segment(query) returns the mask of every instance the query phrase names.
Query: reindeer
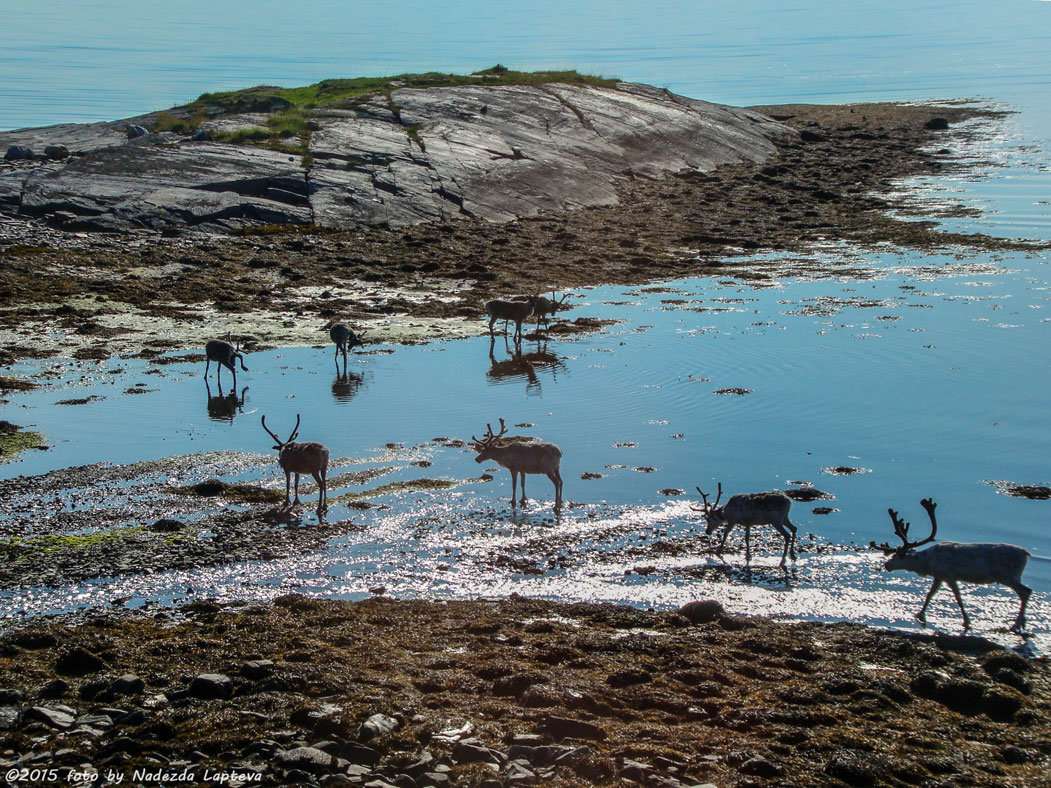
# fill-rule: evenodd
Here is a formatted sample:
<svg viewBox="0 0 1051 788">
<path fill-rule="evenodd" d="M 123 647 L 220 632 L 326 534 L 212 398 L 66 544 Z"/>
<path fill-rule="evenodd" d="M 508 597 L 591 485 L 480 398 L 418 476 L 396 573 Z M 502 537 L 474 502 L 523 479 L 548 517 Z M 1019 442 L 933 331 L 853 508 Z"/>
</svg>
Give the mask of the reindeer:
<svg viewBox="0 0 1051 788">
<path fill-rule="evenodd" d="M 717 506 L 722 494 L 720 482 L 714 504 L 709 504 L 705 493 L 696 487 L 704 501 L 703 508 L 691 507 L 696 511 L 702 512 L 707 519 L 706 534 L 710 536 L 719 525 L 724 527 L 721 539 L 715 553 L 721 556 L 728 535 L 736 525 L 743 525 L 745 529 L 746 563 L 750 561 L 750 528 L 755 525 L 773 525 L 784 537 L 785 545 L 780 565 L 784 567 L 788 554 L 794 562 L 796 558 L 794 547 L 797 528 L 788 520 L 792 501 L 781 492 L 765 492 L 733 495 L 723 507 Z"/>
<path fill-rule="evenodd" d="M 322 443 L 312 442 L 302 443 L 294 441 L 300 425 L 300 415 L 297 413 L 297 421 L 294 430 L 284 442 L 265 426 L 265 414 L 262 418 L 262 427 L 275 441 L 274 449 L 279 450 L 279 463 L 286 475 L 286 505 L 300 504 L 298 493 L 300 474 L 311 474 L 319 487 L 318 511 L 321 512 L 327 503 L 327 489 L 326 480 L 329 455 L 329 451 Z M 295 474 L 295 501 L 290 501 L 291 474 Z"/>
<path fill-rule="evenodd" d="M 244 387 L 239 396 L 235 388 L 225 395 L 220 386 L 218 396 L 212 396 L 209 385 L 206 378 L 207 406 L 207 411 L 210 418 L 219 421 L 227 420 L 232 423 L 237 413 L 242 412 L 248 387 Z"/>
<path fill-rule="evenodd" d="M 362 339 L 365 333 L 364 330 L 357 334 L 343 323 L 337 323 L 330 326 L 329 332 L 331 340 L 335 343 L 335 359 L 342 353 L 346 365 L 348 349 L 358 346 L 363 346 Z"/>
<path fill-rule="evenodd" d="M 206 358 L 206 370 L 205 374 L 206 380 L 212 360 L 217 363 L 217 382 L 221 383 L 221 367 L 225 366 L 230 370 L 233 376 L 233 385 L 236 389 L 236 370 L 234 362 L 239 360 L 243 371 L 248 371 L 243 360 L 243 354 L 240 350 L 238 338 L 236 347 L 228 342 L 219 340 L 208 341 L 205 348 Z"/>
<path fill-rule="evenodd" d="M 500 433 L 494 434 L 490 424 L 487 424 L 487 434 L 480 440 L 472 435 L 473 447 L 479 452 L 475 459 L 478 464 L 490 459 L 511 471 L 512 478 L 512 508 L 516 507 L 517 476 L 521 474 L 522 484 L 521 505 L 526 505 L 525 474 L 545 474 L 554 484 L 556 497 L 554 507 L 556 512 L 560 510 L 562 501 L 562 480 L 559 469 L 562 453 L 558 446 L 548 442 L 532 441 L 514 441 L 501 445 L 500 439 L 507 431 L 504 419 L 500 418 Z"/>
<path fill-rule="evenodd" d="M 935 512 L 936 503 L 927 497 L 920 502 L 931 520 L 931 531 L 929 536 L 918 542 L 908 541 L 910 524 L 901 520 L 895 510 L 888 509 L 896 535 L 902 542 L 902 546 L 894 547 L 885 542 L 878 545 L 873 541 L 869 545 L 891 557 L 884 564 L 885 571 L 906 570 L 935 579 L 916 618 L 926 625 L 926 608 L 943 583 L 950 585 L 960 609 L 966 630 L 970 628 L 969 618 L 964 608 L 958 582 L 962 581 L 980 584 L 1002 584 L 1014 590 L 1020 598 L 1021 606 L 1011 631 L 1022 631 L 1025 626 L 1025 613 L 1031 590 L 1021 582 L 1021 577 L 1031 553 L 1021 547 L 1000 543 L 967 543 L 941 542 L 918 552 L 914 548 L 934 541 L 937 529 Z"/>
<path fill-rule="evenodd" d="M 514 321 L 516 325 L 514 338 L 516 342 L 521 341 L 522 324 L 533 312 L 539 298 L 539 290 L 532 296 L 526 297 L 525 300 L 510 300 L 496 299 L 486 302 L 485 309 L 490 318 L 489 323 L 489 330 L 492 337 L 494 333 L 494 325 L 496 321 L 501 319 L 505 321 L 505 335 L 507 321 Z"/>
<path fill-rule="evenodd" d="M 551 294 L 551 300 L 543 296 L 538 297 L 532 314 L 537 318 L 537 326 L 538 330 L 541 319 L 547 324 L 550 316 L 554 316 L 557 312 L 569 308 L 564 306 L 566 300 L 570 297 L 569 293 L 558 299 L 554 289 Z"/>
</svg>

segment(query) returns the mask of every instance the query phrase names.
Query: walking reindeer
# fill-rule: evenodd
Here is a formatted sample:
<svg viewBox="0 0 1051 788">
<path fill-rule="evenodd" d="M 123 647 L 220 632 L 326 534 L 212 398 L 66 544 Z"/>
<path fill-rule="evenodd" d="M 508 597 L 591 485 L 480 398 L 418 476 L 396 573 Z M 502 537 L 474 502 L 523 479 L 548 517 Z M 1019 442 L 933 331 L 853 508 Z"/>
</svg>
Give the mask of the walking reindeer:
<svg viewBox="0 0 1051 788">
<path fill-rule="evenodd" d="M 240 351 L 238 338 L 236 346 L 225 341 L 217 340 L 208 341 L 205 348 L 206 360 L 206 368 L 205 377 L 207 378 L 211 362 L 217 362 L 217 383 L 221 384 L 221 367 L 225 366 L 230 370 L 233 376 L 233 385 L 236 389 L 236 374 L 235 361 L 239 361 L 243 371 L 249 371 L 244 364 L 242 351 Z"/>
<path fill-rule="evenodd" d="M 516 326 L 514 337 L 515 342 L 521 341 L 522 331 L 522 322 L 532 315 L 539 297 L 539 289 L 534 295 L 527 297 L 523 300 L 512 300 L 496 299 L 486 302 L 485 309 L 490 318 L 489 323 L 489 331 L 492 336 L 494 327 L 497 320 L 505 320 L 505 335 L 506 333 L 506 321 L 514 321 Z"/>
<path fill-rule="evenodd" d="M 788 554 L 795 562 L 796 556 L 794 549 L 797 528 L 788 520 L 792 501 L 781 492 L 764 492 L 733 495 L 722 508 L 717 505 L 723 492 L 719 482 L 717 496 L 714 504 L 709 504 L 705 493 L 696 487 L 704 502 L 703 508 L 691 507 L 696 511 L 702 512 L 707 519 L 706 534 L 710 535 L 720 526 L 724 528 L 720 542 L 714 553 L 722 554 L 728 534 L 738 525 L 745 527 L 746 562 L 750 562 L 750 528 L 756 525 L 773 525 L 783 537 L 785 544 L 780 566 L 784 567 Z"/>
<path fill-rule="evenodd" d="M 549 299 L 543 296 L 538 296 L 533 312 L 533 316 L 537 318 L 537 328 L 542 319 L 546 324 L 550 317 L 554 316 L 557 312 L 570 308 L 564 306 L 565 302 L 570 296 L 569 292 L 560 299 L 553 290 Z"/>
<path fill-rule="evenodd" d="M 931 532 L 926 538 L 916 542 L 909 542 L 910 523 L 902 521 L 895 510 L 888 509 L 894 528 L 894 533 L 902 542 L 902 546 L 894 547 L 885 542 L 878 545 L 873 541 L 869 545 L 891 557 L 883 564 L 886 571 L 905 570 L 933 578 L 933 583 L 920 610 L 915 616 L 925 624 L 927 607 L 943 583 L 949 585 L 960 608 L 965 628 L 970 629 L 970 621 L 963 604 L 958 582 L 962 581 L 979 584 L 1002 584 L 1014 590 L 1020 598 L 1021 605 L 1012 630 L 1019 631 L 1025 628 L 1025 613 L 1031 590 L 1021 582 L 1021 577 L 1031 553 L 1020 547 L 1001 543 L 967 543 L 943 542 L 919 551 L 914 548 L 934 541 L 937 530 L 935 511 L 937 504 L 927 497 L 920 502 L 931 520 Z"/>
<path fill-rule="evenodd" d="M 319 514 L 327 505 L 327 485 L 326 481 L 329 456 L 329 451 L 323 444 L 315 442 L 293 442 L 298 433 L 301 417 L 298 413 L 295 427 L 287 439 L 283 441 L 265 426 L 265 415 L 261 419 L 263 428 L 275 441 L 274 449 L 279 450 L 279 463 L 286 476 L 286 505 L 300 504 L 298 489 L 301 474 L 310 474 L 319 486 L 318 510 Z M 295 474 L 295 501 L 290 500 L 291 475 Z"/>
<path fill-rule="evenodd" d="M 526 474 L 544 474 L 553 482 L 555 489 L 555 511 L 560 510 L 562 502 L 562 480 L 559 467 L 562 453 L 558 446 L 552 443 L 537 441 L 513 441 L 503 444 L 500 439 L 507 431 L 504 419 L 500 418 L 500 433 L 494 434 L 490 424 L 487 424 L 487 434 L 480 440 L 472 435 L 473 446 L 478 452 L 475 460 L 479 463 L 491 460 L 508 469 L 512 477 L 512 507 L 516 507 L 517 476 L 521 476 L 522 486 L 521 505 L 526 505 L 525 480 Z"/>
</svg>

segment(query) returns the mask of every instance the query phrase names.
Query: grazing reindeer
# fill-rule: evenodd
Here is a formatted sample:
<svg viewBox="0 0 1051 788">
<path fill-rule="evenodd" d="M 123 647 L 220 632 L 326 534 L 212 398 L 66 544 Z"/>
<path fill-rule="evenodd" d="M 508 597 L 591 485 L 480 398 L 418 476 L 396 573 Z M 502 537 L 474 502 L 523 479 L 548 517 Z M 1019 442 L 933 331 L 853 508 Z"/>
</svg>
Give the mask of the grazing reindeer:
<svg viewBox="0 0 1051 788">
<path fill-rule="evenodd" d="M 496 299 L 486 302 L 485 309 L 490 318 L 489 323 L 489 329 L 492 337 L 495 322 L 501 319 L 505 321 L 505 335 L 507 321 L 514 321 L 516 325 L 514 337 L 516 342 L 521 341 L 522 324 L 533 312 L 539 298 L 539 289 L 533 296 L 529 296 L 524 301 Z"/>
<path fill-rule="evenodd" d="M 564 306 L 565 301 L 570 297 L 569 292 L 559 300 L 554 290 L 551 292 L 551 300 L 543 296 L 538 297 L 532 314 L 537 318 L 537 326 L 538 330 L 541 319 L 547 323 L 551 316 L 554 316 L 557 312 L 569 308 Z"/>
<path fill-rule="evenodd" d="M 1021 577 L 1031 553 L 1020 547 L 1001 543 L 965 543 L 943 542 L 917 552 L 915 547 L 935 541 L 937 526 L 935 514 L 936 503 L 929 499 L 921 499 L 921 505 L 927 512 L 932 525 L 930 536 L 920 541 L 911 543 L 908 539 L 910 524 L 902 521 L 894 509 L 888 509 L 896 534 L 904 544 L 893 548 L 887 542 L 877 545 L 874 541 L 869 544 L 890 556 L 883 567 L 888 571 L 908 570 L 923 576 L 933 577 L 934 581 L 916 618 L 926 624 L 925 614 L 930 601 L 944 582 L 951 588 L 962 613 L 965 629 L 970 629 L 969 618 L 964 608 L 958 582 L 962 581 L 980 584 L 998 583 L 1013 589 L 1021 599 L 1021 606 L 1012 629 L 1017 632 L 1025 628 L 1025 613 L 1031 589 L 1021 583 Z"/>
<path fill-rule="evenodd" d="M 233 384 L 236 389 L 236 374 L 235 361 L 240 361 L 242 370 L 248 371 L 243 360 L 243 354 L 240 350 L 238 338 L 236 347 L 228 342 L 217 340 L 208 341 L 205 348 L 206 358 L 206 378 L 212 361 L 217 362 L 217 382 L 221 382 L 221 367 L 225 366 L 232 372 L 234 382 Z"/>
<path fill-rule="evenodd" d="M 348 349 L 358 346 L 363 346 L 362 339 L 365 333 L 363 330 L 359 335 L 342 323 L 336 323 L 331 326 L 329 332 L 331 340 L 336 344 L 335 357 L 338 359 L 339 354 L 341 353 L 346 364 Z"/>
<path fill-rule="evenodd" d="M 714 504 L 709 504 L 705 493 L 696 487 L 704 501 L 703 508 L 691 507 L 696 511 L 702 512 L 707 519 L 706 534 L 710 536 L 719 525 L 725 528 L 715 553 L 721 555 L 728 535 L 735 526 L 743 525 L 745 529 L 746 562 L 750 562 L 750 528 L 755 525 L 773 525 L 784 537 L 785 545 L 780 565 L 784 567 L 788 554 L 794 562 L 796 558 L 794 547 L 797 528 L 789 520 L 791 501 L 787 496 L 779 492 L 765 492 L 733 495 L 723 507 L 717 506 L 723 490 L 719 482 L 717 497 Z"/>
<path fill-rule="evenodd" d="M 473 446 L 479 452 L 475 459 L 478 464 L 490 459 L 511 471 L 512 478 L 512 507 L 516 507 L 517 476 L 522 475 L 522 490 L 521 505 L 526 505 L 525 474 L 545 474 L 554 483 L 556 499 L 554 508 L 557 512 L 561 508 L 563 484 L 559 469 L 562 452 L 556 445 L 547 442 L 533 441 L 526 442 L 514 441 L 505 445 L 500 445 L 500 439 L 507 431 L 504 421 L 501 417 L 500 422 L 501 432 L 494 435 L 490 424 L 487 424 L 488 432 L 481 441 L 472 435 Z"/>
<path fill-rule="evenodd" d="M 291 505 L 300 503 L 298 492 L 300 474 L 311 474 L 319 488 L 318 512 L 325 508 L 327 501 L 327 491 L 326 480 L 329 455 L 329 450 L 322 444 L 315 442 L 300 443 L 294 441 L 299 429 L 300 416 L 298 413 L 296 425 L 287 440 L 283 441 L 265 426 L 265 416 L 261 417 L 264 430 L 274 439 L 276 445 L 272 448 L 279 450 L 279 463 L 286 475 L 286 504 Z M 290 500 L 291 474 L 295 474 L 295 501 Z"/>
</svg>

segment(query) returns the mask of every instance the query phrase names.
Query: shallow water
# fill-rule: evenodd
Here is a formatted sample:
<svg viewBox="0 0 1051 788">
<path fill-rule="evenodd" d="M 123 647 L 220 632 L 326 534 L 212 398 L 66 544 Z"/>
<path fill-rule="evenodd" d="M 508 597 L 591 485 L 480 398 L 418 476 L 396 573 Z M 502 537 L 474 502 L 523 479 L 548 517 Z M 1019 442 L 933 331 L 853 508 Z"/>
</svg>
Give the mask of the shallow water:
<svg viewBox="0 0 1051 788">
<path fill-rule="evenodd" d="M 338 379 L 329 349 L 287 349 L 249 355 L 243 402 L 209 398 L 199 365 L 114 360 L 100 364 L 50 361 L 13 370 L 54 375 L 42 390 L 12 396 L 3 416 L 44 430 L 53 447 L 0 468 L 0 478 L 101 461 L 118 463 L 229 449 L 273 455 L 258 416 L 281 433 L 303 413 L 302 439 L 321 439 L 350 464 L 333 473 L 376 469 L 365 485 L 333 484 L 332 496 L 423 477 L 457 480 L 451 489 L 404 491 L 369 499 L 390 509 L 351 510 L 335 502 L 328 519 L 361 523 L 322 552 L 291 559 L 0 594 L 0 615 L 32 614 L 126 600 L 129 605 L 194 597 L 263 598 L 290 590 L 354 598 L 380 586 L 398 596 L 528 595 L 664 606 L 713 595 L 736 611 L 909 626 L 927 585 L 914 575 L 879 573 L 879 556 L 858 546 L 891 537 L 888 505 L 922 528 L 921 496 L 939 501 L 940 538 L 1015 541 L 1034 553 L 1024 578 L 1037 590 L 1029 610 L 1038 649 L 1051 644 L 1051 502 L 1008 497 L 986 481 L 1051 484 L 1051 374 L 1046 363 L 1051 304 L 1047 256 L 866 254 L 831 244 L 814 257 L 844 274 L 820 279 L 776 272 L 807 267 L 772 256 L 773 285 L 759 289 L 726 279 L 695 278 L 665 284 L 666 292 L 604 287 L 581 293 L 570 315 L 622 320 L 598 335 L 524 345 L 528 366 L 485 336 L 353 357 L 348 379 Z M 501 62 L 521 69 L 566 66 L 650 82 L 693 96 L 733 103 L 948 98 L 981 95 L 1020 111 L 964 153 L 978 163 L 972 175 L 922 179 L 907 185 L 921 197 L 979 208 L 982 216 L 945 219 L 947 229 L 1051 240 L 1049 3 L 890 3 L 870 10 L 808 2 L 772 12 L 767 4 L 622 7 L 536 4 L 527 16 L 497 4 L 458 4 L 456 11 L 420 3 L 368 8 L 321 2 L 309 18 L 282 4 L 246 14 L 241 2 L 149 9 L 111 0 L 90 6 L 66 2 L 6 9 L 0 40 L 0 128 L 119 117 L 192 98 L 202 91 L 260 83 L 299 84 L 330 76 L 433 69 L 467 71 Z M 708 554 L 689 495 L 662 495 L 662 489 L 712 489 L 720 479 L 729 493 L 810 483 L 835 499 L 792 506 L 804 553 L 787 575 L 776 568 L 781 542 L 758 528 L 750 574 L 737 539 L 723 562 Z M 558 442 L 564 452 L 566 511 L 555 525 L 547 479 L 530 478 L 531 506 L 516 516 L 508 505 L 508 473 L 482 483 L 471 452 L 431 441 L 438 435 L 466 439 L 502 416 L 516 433 Z M 988 635 L 1010 619 L 1018 603 L 1008 590 L 968 588 L 965 594 L 975 627 Z M 275 461 L 261 466 L 230 464 L 228 476 L 281 486 Z M 933 605 L 930 622 L 953 632 L 961 626 L 951 595 L 943 591 Z M 31 531 L 71 501 L 50 501 L 23 524 Z M 130 483 L 113 496 L 113 509 L 141 493 Z M 826 472 L 837 465 L 865 469 L 847 477 Z M 86 405 L 55 406 L 58 400 L 98 396 Z"/>
<path fill-rule="evenodd" d="M 1051 455 L 1051 412 L 1046 408 L 1051 372 L 1033 349 L 1046 346 L 1050 297 L 1045 260 L 1019 255 L 969 260 L 904 253 L 860 256 L 830 248 L 819 263 L 850 265 L 857 273 L 837 278 L 785 277 L 759 289 L 728 280 L 688 279 L 653 287 L 597 288 L 579 295 L 568 315 L 619 320 L 601 333 L 574 339 L 523 342 L 524 365 L 500 336 L 442 342 L 353 357 L 345 378 L 328 348 L 292 348 L 252 354 L 237 381 L 244 404 L 209 400 L 201 364 L 156 365 L 142 360 L 26 364 L 15 371 L 51 370 L 56 378 L 44 389 L 12 397 L 11 419 L 45 431 L 53 447 L 0 469 L 5 477 L 100 461 L 123 463 L 219 449 L 266 453 L 271 443 L 258 424 L 261 413 L 282 434 L 303 414 L 301 440 L 322 439 L 337 457 L 354 460 L 331 475 L 374 467 L 379 475 L 363 485 L 332 483 L 330 520 L 350 519 L 365 528 L 334 541 L 323 553 L 280 561 L 7 595 L 0 608 L 38 612 L 129 596 L 165 600 L 190 595 L 265 596 L 295 587 L 313 593 L 357 596 L 378 585 L 395 595 L 531 595 L 667 606 L 710 593 L 736 609 L 783 615 L 903 623 L 921 600 L 922 582 L 911 576 L 878 573 L 878 555 L 857 547 L 893 536 L 885 509 L 891 505 L 922 528 L 921 496 L 939 501 L 940 539 L 1019 542 L 1035 553 L 1025 578 L 1036 589 L 1030 621 L 1039 632 L 1051 625 L 1051 540 L 1045 528 L 1049 503 L 1004 496 L 989 481 L 1047 483 L 1045 459 Z M 697 495 L 667 495 L 666 490 L 714 489 L 718 480 L 731 492 L 791 488 L 803 482 L 835 497 L 792 507 L 805 553 L 787 576 L 776 569 L 780 541 L 758 528 L 752 576 L 747 575 L 739 535 L 723 564 L 698 539 Z M 516 515 L 508 505 L 510 475 L 490 464 L 476 466 L 471 450 L 433 442 L 435 437 L 467 439 L 503 417 L 512 432 L 554 441 L 562 447 L 567 508 L 556 524 L 551 511 L 552 487 L 542 476 L 529 478 L 530 505 Z M 369 500 L 391 508 L 351 511 L 336 499 L 343 494 L 419 477 L 456 480 L 452 490 L 407 490 Z M 971 591 L 967 599 L 978 628 L 992 629 L 1012 614 L 1012 596 L 1004 591 Z M 281 485 L 276 464 L 231 469 L 232 476 Z M 931 618 L 951 629 L 958 625 L 947 593 Z M 97 396 L 86 405 L 56 406 L 57 401 Z M 496 476 L 489 484 L 476 481 L 483 468 Z M 837 466 L 859 468 L 860 474 L 836 475 Z"/>
</svg>

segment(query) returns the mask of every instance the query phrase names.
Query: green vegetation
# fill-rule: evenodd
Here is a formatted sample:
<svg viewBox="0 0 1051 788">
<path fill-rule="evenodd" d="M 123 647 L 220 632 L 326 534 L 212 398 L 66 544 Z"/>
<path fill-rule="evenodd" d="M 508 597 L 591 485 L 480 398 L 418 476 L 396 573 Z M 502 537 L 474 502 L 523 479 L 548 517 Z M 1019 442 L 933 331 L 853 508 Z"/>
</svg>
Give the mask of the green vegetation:
<svg viewBox="0 0 1051 788">
<path fill-rule="evenodd" d="M 329 500 L 330 504 L 351 502 L 383 495 L 411 491 L 449 489 L 464 483 L 464 481 L 425 478 L 392 482 L 381 485 L 373 489 L 344 494 Z"/>
<path fill-rule="evenodd" d="M 0 464 L 15 461 L 22 452 L 47 446 L 43 434 L 35 431 L 25 430 L 7 421 L 0 420 Z"/>
<path fill-rule="evenodd" d="M 250 107 L 261 108 L 276 98 L 279 103 L 288 102 L 289 106 L 308 110 L 337 106 L 348 99 L 381 94 L 399 88 L 421 88 L 472 85 L 537 85 L 551 83 L 573 84 L 615 87 L 618 80 L 579 73 L 573 70 L 526 72 L 512 71 L 499 64 L 491 68 L 469 75 L 446 74 L 437 72 L 417 74 L 403 74 L 391 77 L 363 77 L 348 79 L 328 79 L 305 87 L 285 88 L 270 86 L 258 86 L 241 90 L 203 94 L 186 108 L 192 110 L 205 110 L 216 108 L 224 112 L 262 111 Z"/>
<path fill-rule="evenodd" d="M 174 493 L 199 497 L 220 497 L 226 500 L 247 503 L 277 503 L 284 500 L 284 495 L 277 490 L 264 488 L 247 484 L 228 484 L 217 479 L 213 479 L 193 485 L 169 487 L 170 491 Z"/>
<path fill-rule="evenodd" d="M 272 149 L 304 157 L 303 166 L 310 166 L 309 145 L 311 131 L 309 120 L 311 114 L 323 115 L 325 110 L 354 108 L 373 98 L 386 96 L 389 108 L 400 119 L 399 109 L 390 98 L 391 91 L 402 88 L 423 88 L 471 85 L 541 85 L 553 83 L 615 87 L 618 80 L 578 73 L 572 70 L 558 71 L 518 72 L 498 65 L 470 75 L 447 74 L 436 72 L 397 75 L 392 77 L 363 77 L 347 79 L 330 79 L 306 86 L 291 88 L 264 85 L 235 91 L 204 93 L 190 104 L 157 114 L 153 131 L 169 131 L 188 134 L 197 130 L 208 118 L 226 114 L 263 113 L 268 115 L 264 126 L 247 127 L 228 132 L 213 132 L 216 141 L 240 145 L 264 145 Z M 417 126 L 406 126 L 407 137 L 422 150 L 426 149 Z"/>
<path fill-rule="evenodd" d="M 201 124 L 207 119 L 207 115 L 201 110 L 185 117 L 177 116 L 169 112 L 158 113 L 153 125 L 154 132 L 161 132 L 168 131 L 181 134 L 191 134 L 198 130 Z"/>
<path fill-rule="evenodd" d="M 0 539 L 0 557 L 10 560 L 31 552 L 42 553 L 66 552 L 80 550 L 108 542 L 139 537 L 145 530 L 141 525 L 79 534 L 51 534 L 32 537 L 11 537 Z"/>
</svg>

